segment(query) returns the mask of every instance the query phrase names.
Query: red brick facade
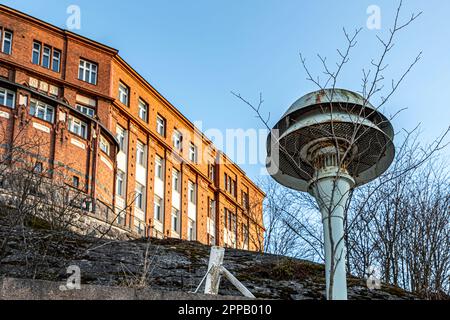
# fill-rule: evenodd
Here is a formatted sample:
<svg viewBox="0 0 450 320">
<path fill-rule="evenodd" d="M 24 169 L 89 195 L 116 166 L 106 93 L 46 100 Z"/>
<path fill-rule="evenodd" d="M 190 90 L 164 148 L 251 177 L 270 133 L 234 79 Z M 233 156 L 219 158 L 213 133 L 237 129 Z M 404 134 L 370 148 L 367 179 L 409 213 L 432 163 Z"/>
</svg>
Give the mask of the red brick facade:
<svg viewBox="0 0 450 320">
<path fill-rule="evenodd" d="M 178 237 L 185 239 L 197 240 L 202 243 L 256 250 L 261 250 L 263 235 L 262 203 L 264 195 L 242 170 L 214 147 L 206 137 L 117 54 L 117 50 L 61 29 L 6 7 L 0 5 L 0 124 L 2 128 L 2 146 L 14 143 L 14 133 L 27 123 L 27 136 L 38 137 L 41 144 L 38 154 L 45 167 L 64 166 L 67 176 L 80 183 L 77 187 L 93 200 L 94 213 L 101 207 L 121 213 L 117 223 L 131 232 L 161 237 Z M 181 133 L 180 151 L 175 148 L 174 136 L 176 130 Z M 159 132 L 157 118 L 163 121 L 163 130 Z M 122 92 L 122 102 L 119 96 L 119 86 L 126 88 Z M 140 113 L 139 103 L 145 106 L 146 112 Z M 123 143 L 120 137 L 121 127 L 124 133 Z M 6 99 L 13 96 L 14 103 Z"/>
</svg>

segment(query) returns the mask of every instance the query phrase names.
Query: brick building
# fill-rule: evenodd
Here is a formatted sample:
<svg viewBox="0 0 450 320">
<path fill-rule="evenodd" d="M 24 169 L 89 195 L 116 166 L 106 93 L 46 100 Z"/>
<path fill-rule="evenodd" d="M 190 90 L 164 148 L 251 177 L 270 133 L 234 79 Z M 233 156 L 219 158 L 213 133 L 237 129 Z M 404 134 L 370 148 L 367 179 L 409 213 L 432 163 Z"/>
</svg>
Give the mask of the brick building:
<svg viewBox="0 0 450 320">
<path fill-rule="evenodd" d="M 158 237 L 172 237 L 198 241 L 205 244 L 226 246 L 260 251 L 263 234 L 262 202 L 265 195 L 245 174 L 242 170 L 217 149 L 198 129 L 119 56 L 117 50 L 52 25 L 7 7 L 0 5 L 0 117 L 2 150 L 14 143 L 14 133 L 26 124 L 27 135 L 38 137 L 43 143 L 35 162 L 39 167 L 52 169 L 56 165 L 64 166 L 68 185 L 82 191 L 92 201 L 87 208 L 95 215 L 104 210 L 118 214 L 114 224 L 127 232 Z"/>
</svg>

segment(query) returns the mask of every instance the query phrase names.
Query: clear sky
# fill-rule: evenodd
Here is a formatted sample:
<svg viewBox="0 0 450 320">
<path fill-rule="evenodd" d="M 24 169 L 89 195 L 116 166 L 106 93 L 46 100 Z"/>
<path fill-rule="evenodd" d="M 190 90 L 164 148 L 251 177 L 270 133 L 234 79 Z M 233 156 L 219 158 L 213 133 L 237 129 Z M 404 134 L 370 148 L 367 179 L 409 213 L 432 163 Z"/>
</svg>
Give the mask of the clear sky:
<svg viewBox="0 0 450 320">
<path fill-rule="evenodd" d="M 376 39 L 376 34 L 385 35 L 393 19 L 397 1 L 389 0 L 304 1 L 296 0 L 271 1 L 245 0 L 138 1 L 74 0 L 0 0 L 4 4 L 64 28 L 68 17 L 66 10 L 69 5 L 78 5 L 81 10 L 81 29 L 76 32 L 120 50 L 121 56 L 126 60 L 184 114 L 192 121 L 203 120 L 203 130 L 213 129 L 264 128 L 250 110 L 229 93 L 233 90 L 256 102 L 261 91 L 265 100 L 263 111 L 272 113 L 271 124 L 275 122 L 297 98 L 316 89 L 306 78 L 300 64 L 299 51 L 307 57 L 313 73 L 318 74 L 322 71 L 316 57 L 317 53 L 327 56 L 331 63 L 337 59 L 336 48 L 345 46 L 342 28 L 352 29 L 364 27 L 358 44 L 338 86 L 357 91 L 361 84 L 361 68 L 370 64 L 371 59 L 379 56 L 381 49 Z M 393 122 L 396 129 L 413 128 L 421 121 L 424 140 L 430 140 L 444 131 L 450 123 L 450 1 L 439 0 L 404 0 L 403 18 L 407 20 L 412 12 L 424 11 L 423 15 L 409 29 L 401 33 L 388 60 L 390 68 L 386 75 L 389 86 L 391 77 L 398 78 L 419 52 L 423 50 L 423 58 L 386 107 L 386 113 L 390 114 L 407 107 Z M 372 4 L 381 8 L 381 30 L 370 30 L 366 27 L 367 9 Z M 240 164 L 251 178 L 259 177 L 260 165 Z"/>
</svg>

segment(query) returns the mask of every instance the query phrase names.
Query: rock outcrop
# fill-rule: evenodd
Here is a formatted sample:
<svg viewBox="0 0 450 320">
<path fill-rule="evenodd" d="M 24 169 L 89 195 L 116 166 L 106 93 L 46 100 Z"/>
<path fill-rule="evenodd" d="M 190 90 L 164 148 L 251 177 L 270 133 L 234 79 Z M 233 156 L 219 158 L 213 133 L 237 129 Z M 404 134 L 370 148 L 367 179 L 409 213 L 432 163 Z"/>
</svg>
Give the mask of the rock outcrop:
<svg viewBox="0 0 450 320">
<path fill-rule="evenodd" d="M 0 277 L 7 277 L 56 281 L 64 281 L 68 278 L 66 268 L 73 265 L 80 267 L 82 284 L 112 286 L 143 287 L 155 290 L 190 292 L 194 291 L 201 281 L 207 270 L 210 248 L 197 243 L 177 240 L 144 240 L 119 241 L 83 236 L 67 232 L 56 232 L 28 227 L 12 229 L 0 224 Z M 258 298 L 299 300 L 304 299 L 325 299 L 324 265 L 274 255 L 226 249 L 224 265 L 231 272 Z M 398 288 L 383 285 L 381 290 L 369 290 L 364 280 L 349 277 L 349 299 L 415 299 L 415 296 Z M 220 288 L 220 295 L 241 295 L 223 278 Z"/>
</svg>

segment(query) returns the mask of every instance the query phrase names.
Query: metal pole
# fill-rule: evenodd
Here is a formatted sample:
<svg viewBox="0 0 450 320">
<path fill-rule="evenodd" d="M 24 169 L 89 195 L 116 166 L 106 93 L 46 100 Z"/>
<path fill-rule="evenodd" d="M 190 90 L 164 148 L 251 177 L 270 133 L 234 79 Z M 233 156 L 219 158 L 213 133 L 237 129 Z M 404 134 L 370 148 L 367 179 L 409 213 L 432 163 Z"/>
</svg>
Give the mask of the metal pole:
<svg viewBox="0 0 450 320">
<path fill-rule="evenodd" d="M 245 297 L 251 298 L 255 298 L 255 297 L 240 281 L 229 272 L 226 268 L 222 267 L 221 266 L 221 270 L 224 275 Z"/>
<path fill-rule="evenodd" d="M 346 263 L 346 252 L 344 236 L 344 213 L 350 190 L 354 186 L 354 182 L 353 178 L 343 171 L 336 167 L 329 168 L 318 170 L 316 178 L 311 184 L 311 191 L 317 201 L 321 211 L 324 231 L 325 264 L 326 270 L 326 292 L 328 300 L 347 300 Z M 332 291 L 330 292 L 331 279 L 333 279 Z M 334 260 L 334 266 L 331 265 Z"/>
</svg>

